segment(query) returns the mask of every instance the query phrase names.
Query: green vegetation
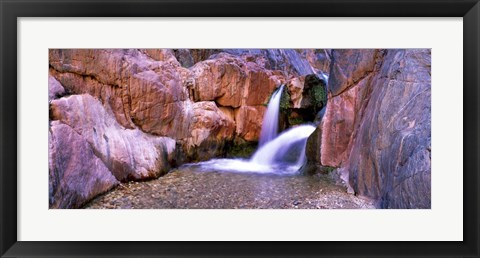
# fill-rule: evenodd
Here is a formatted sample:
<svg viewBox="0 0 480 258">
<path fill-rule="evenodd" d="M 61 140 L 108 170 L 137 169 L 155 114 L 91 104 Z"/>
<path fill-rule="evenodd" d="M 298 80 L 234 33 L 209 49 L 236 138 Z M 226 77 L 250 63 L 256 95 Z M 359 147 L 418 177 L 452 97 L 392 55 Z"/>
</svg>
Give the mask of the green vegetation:
<svg viewBox="0 0 480 258">
<path fill-rule="evenodd" d="M 280 100 L 280 113 L 285 114 L 288 116 L 290 115 L 291 111 L 291 107 L 290 103 L 291 97 L 290 93 L 288 92 L 288 88 L 285 84 Z M 270 101 L 275 91 L 273 91 L 269 97 L 266 103 L 263 103 L 264 106 L 268 106 L 268 104 Z"/>
<path fill-rule="evenodd" d="M 305 122 L 305 120 L 301 117 L 290 117 L 292 116 L 288 117 L 288 123 L 291 125 L 295 125 L 304 124 Z"/>
<path fill-rule="evenodd" d="M 288 87 L 287 89 L 286 85 L 283 89 L 283 91 L 280 100 L 280 108 L 282 112 L 284 112 L 290 109 L 290 101 L 291 97 L 288 91 Z"/>
<path fill-rule="evenodd" d="M 320 168 L 321 173 L 328 174 L 332 172 L 332 171 L 336 169 L 336 167 L 324 166 L 322 166 L 321 170 Z"/>
<path fill-rule="evenodd" d="M 320 108 L 324 106 L 326 104 L 327 100 L 327 94 L 325 85 L 321 84 L 320 84 L 314 87 L 313 86 L 311 91 L 312 97 L 312 101 L 315 108 Z"/>
<path fill-rule="evenodd" d="M 253 154 L 257 148 L 258 144 L 257 142 L 253 142 L 233 143 L 233 142 L 227 146 L 226 147 L 226 155 L 225 153 L 226 158 L 250 158 Z"/>
</svg>

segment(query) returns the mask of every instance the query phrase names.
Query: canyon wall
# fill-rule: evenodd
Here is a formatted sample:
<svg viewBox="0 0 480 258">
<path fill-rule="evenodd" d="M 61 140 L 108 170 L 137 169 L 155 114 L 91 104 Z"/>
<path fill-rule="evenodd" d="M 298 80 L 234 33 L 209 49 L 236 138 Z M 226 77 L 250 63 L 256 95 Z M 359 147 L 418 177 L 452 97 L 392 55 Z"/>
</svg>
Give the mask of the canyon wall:
<svg viewBox="0 0 480 258">
<path fill-rule="evenodd" d="M 322 122 L 309 140 L 310 158 L 322 166 L 337 167 L 352 188 L 355 193 L 375 199 L 381 208 L 431 208 L 431 53 L 429 49 L 415 49 L 401 50 L 389 49 L 387 50 L 333 50 L 328 86 L 329 96 L 326 113 Z"/>
</svg>

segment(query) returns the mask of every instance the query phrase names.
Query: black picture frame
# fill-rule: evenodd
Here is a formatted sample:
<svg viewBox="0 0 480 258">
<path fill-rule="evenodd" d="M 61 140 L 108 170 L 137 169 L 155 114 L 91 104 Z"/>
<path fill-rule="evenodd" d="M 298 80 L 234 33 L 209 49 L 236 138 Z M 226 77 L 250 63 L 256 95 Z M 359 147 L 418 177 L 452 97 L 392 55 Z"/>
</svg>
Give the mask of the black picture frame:
<svg viewBox="0 0 480 258">
<path fill-rule="evenodd" d="M 479 200 L 479 118 L 479 28 L 480 5 L 478 0 L 412 0 L 408 1 L 392 0 L 263 0 L 257 1 L 221 0 L 145 0 L 141 1 L 129 0 L 114 1 L 70 0 L 65 1 L 51 0 L 0 0 L 1 38 L 0 135 L 0 181 L 1 187 L 0 206 L 1 212 L 0 225 L 1 229 L 0 252 L 1 257 L 186 257 L 335 257 L 341 256 L 362 257 L 428 257 L 479 257 L 479 222 L 478 218 Z M 440 17 L 463 17 L 463 95 L 463 134 L 463 144 L 464 212 L 463 223 L 464 241 L 458 242 L 261 242 L 21 242 L 17 240 L 17 127 L 17 17 L 175 17 Z"/>
</svg>

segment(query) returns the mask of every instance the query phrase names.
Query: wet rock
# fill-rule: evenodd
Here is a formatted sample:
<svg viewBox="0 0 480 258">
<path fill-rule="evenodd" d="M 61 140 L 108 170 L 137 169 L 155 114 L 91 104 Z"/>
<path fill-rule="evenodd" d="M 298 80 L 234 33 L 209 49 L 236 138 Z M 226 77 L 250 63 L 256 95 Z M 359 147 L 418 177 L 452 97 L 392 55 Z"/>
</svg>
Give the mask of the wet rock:
<svg viewBox="0 0 480 258">
<path fill-rule="evenodd" d="M 303 171 L 307 173 L 314 173 L 318 171 L 322 166 L 321 157 L 322 135 L 321 126 L 318 126 L 312 134 L 308 137 L 305 152 L 307 160 L 307 163 Z"/>
<path fill-rule="evenodd" d="M 100 158 L 98 158 L 88 142 L 79 134 L 69 126 L 58 121 L 53 121 L 49 131 L 49 204 L 50 208 L 78 208 L 97 195 L 105 192 L 119 183 L 116 179 L 104 164 Z"/>
</svg>

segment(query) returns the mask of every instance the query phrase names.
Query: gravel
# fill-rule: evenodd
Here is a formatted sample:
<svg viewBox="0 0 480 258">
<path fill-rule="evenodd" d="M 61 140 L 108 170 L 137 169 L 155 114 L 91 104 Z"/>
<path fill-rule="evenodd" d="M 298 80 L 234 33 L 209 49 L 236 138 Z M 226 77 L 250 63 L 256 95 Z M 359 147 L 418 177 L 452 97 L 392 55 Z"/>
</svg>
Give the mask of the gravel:
<svg viewBox="0 0 480 258">
<path fill-rule="evenodd" d="M 301 175 L 286 175 L 242 173 L 211 171 L 200 171 L 194 166 L 182 166 L 155 180 L 140 182 L 131 182 L 122 184 L 111 191 L 92 200 L 83 208 L 92 209 L 371 209 L 375 208 L 373 201 L 347 193 L 346 188 L 337 177 L 335 171 L 329 174 Z"/>
</svg>

